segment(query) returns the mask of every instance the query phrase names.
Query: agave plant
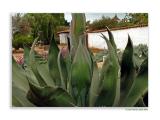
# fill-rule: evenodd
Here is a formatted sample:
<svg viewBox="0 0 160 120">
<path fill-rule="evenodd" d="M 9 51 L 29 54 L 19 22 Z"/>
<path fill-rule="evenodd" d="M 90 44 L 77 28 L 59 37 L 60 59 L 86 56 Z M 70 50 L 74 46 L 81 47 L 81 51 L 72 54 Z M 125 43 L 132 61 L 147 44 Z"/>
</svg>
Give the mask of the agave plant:
<svg viewBox="0 0 160 120">
<path fill-rule="evenodd" d="M 124 51 L 121 60 L 117 54 L 117 48 L 112 34 L 108 28 L 107 28 L 109 39 L 101 33 L 101 37 L 105 40 L 108 47 L 107 57 L 104 62 L 102 68 L 98 68 L 96 61 L 92 52 L 88 48 L 86 44 L 85 19 L 85 14 L 77 13 L 72 15 L 70 38 L 68 40 L 68 49 L 64 52 L 58 48 L 53 36 L 51 40 L 49 51 L 48 58 L 47 60 L 40 56 L 34 51 L 34 47 L 38 39 L 38 36 L 35 40 L 31 48 L 24 47 L 24 63 L 23 67 L 16 63 L 14 59 L 12 59 L 12 69 L 13 73 L 12 88 L 12 106 L 22 106 L 29 107 L 33 106 L 48 107 L 71 107 L 76 106 L 80 107 L 107 106 L 126 107 L 141 106 L 145 106 L 143 101 L 143 97 L 148 90 L 148 58 L 145 59 L 137 71 L 136 71 L 135 67 L 134 58 L 134 51 L 132 41 L 128 35 L 128 42 Z"/>
</svg>

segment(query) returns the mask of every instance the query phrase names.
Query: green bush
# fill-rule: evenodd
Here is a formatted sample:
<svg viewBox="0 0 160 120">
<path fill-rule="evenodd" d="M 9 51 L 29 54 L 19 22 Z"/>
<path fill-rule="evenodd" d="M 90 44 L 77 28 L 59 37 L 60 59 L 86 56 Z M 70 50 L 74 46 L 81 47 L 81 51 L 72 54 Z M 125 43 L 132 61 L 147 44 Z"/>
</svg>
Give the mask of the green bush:
<svg viewBox="0 0 160 120">
<path fill-rule="evenodd" d="M 14 49 L 22 48 L 24 44 L 27 45 L 31 45 L 33 42 L 33 37 L 30 35 L 26 35 L 18 34 L 14 36 L 12 43 L 13 46 L 12 47 L 16 48 Z"/>
<path fill-rule="evenodd" d="M 139 67 L 143 62 L 147 57 L 148 59 L 148 46 L 144 44 L 140 44 L 134 47 L 134 58 L 136 69 L 140 68 Z"/>
</svg>

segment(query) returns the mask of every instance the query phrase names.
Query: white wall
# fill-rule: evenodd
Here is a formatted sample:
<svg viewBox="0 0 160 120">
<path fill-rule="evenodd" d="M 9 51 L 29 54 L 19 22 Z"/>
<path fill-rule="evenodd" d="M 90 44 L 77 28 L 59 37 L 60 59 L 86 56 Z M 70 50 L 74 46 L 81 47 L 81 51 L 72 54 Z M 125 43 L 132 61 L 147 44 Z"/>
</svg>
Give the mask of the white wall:
<svg viewBox="0 0 160 120">
<path fill-rule="evenodd" d="M 68 33 L 61 33 L 60 35 L 59 33 L 60 40 L 60 44 L 66 44 L 67 43 L 67 39 Z"/>
<path fill-rule="evenodd" d="M 137 45 L 141 43 L 143 44 L 147 44 L 148 45 L 149 36 L 148 35 L 148 27 L 141 27 L 139 28 L 133 28 L 121 30 L 112 31 L 117 47 L 117 48 L 124 49 L 127 43 L 128 38 L 128 34 L 129 34 L 133 42 L 133 45 Z M 88 33 L 88 37 L 89 47 L 93 47 L 103 49 L 103 48 L 107 48 L 107 47 L 106 43 L 104 39 L 99 36 L 102 34 L 98 33 Z M 108 37 L 108 33 L 106 32 L 102 32 L 102 33 Z"/>
<path fill-rule="evenodd" d="M 149 36 L 148 33 L 148 27 L 140 27 L 138 28 L 133 28 L 121 30 L 112 31 L 117 47 L 117 48 L 124 49 L 127 43 L 128 38 L 128 34 L 129 34 L 133 42 L 133 45 L 143 44 L 147 44 L 148 45 Z M 104 39 L 99 36 L 102 34 L 98 33 L 88 33 L 88 43 L 89 47 L 99 48 L 102 49 L 107 48 L 107 47 L 106 43 Z M 67 39 L 68 33 L 61 33 L 60 35 L 59 33 L 60 39 L 60 43 L 67 43 Z M 101 32 L 108 37 L 108 32 L 106 31 L 107 32 Z"/>
</svg>

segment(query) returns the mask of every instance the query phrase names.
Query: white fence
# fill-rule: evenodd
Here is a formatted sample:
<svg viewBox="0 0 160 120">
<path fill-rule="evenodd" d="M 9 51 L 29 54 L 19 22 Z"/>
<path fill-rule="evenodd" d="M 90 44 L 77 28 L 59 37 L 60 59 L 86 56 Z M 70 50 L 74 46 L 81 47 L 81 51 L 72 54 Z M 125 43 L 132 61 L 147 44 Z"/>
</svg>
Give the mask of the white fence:
<svg viewBox="0 0 160 120">
<path fill-rule="evenodd" d="M 148 45 L 148 38 L 149 40 L 148 31 L 148 27 L 141 27 L 139 28 L 133 28 L 121 30 L 112 31 L 113 37 L 114 35 L 115 42 L 117 46 L 117 48 L 122 49 L 124 49 L 127 43 L 128 38 L 128 34 L 129 34 L 133 42 L 133 45 L 144 44 Z M 99 36 L 102 34 L 98 33 L 88 33 L 88 43 L 89 47 L 100 48 L 100 49 L 107 48 L 107 47 L 106 43 L 104 39 Z M 108 33 L 106 32 L 102 32 L 102 33 L 108 37 Z"/>
<path fill-rule="evenodd" d="M 148 27 L 140 27 L 138 28 L 133 28 L 121 30 L 117 30 L 113 31 L 112 32 L 114 36 L 115 41 L 117 46 L 117 48 L 122 49 L 124 49 L 127 43 L 128 38 L 128 34 L 129 34 L 133 42 L 133 45 L 144 44 L 148 45 L 149 36 L 148 35 Z M 107 49 L 107 47 L 106 43 L 104 39 L 99 36 L 102 34 L 98 33 L 88 33 L 88 43 L 89 47 L 99 48 L 100 49 L 105 49 L 103 48 Z M 68 34 L 64 33 L 62 33 L 58 36 L 60 36 L 60 43 L 66 43 L 67 38 Z M 107 30 L 106 32 L 101 32 L 108 37 L 108 35 Z"/>
</svg>

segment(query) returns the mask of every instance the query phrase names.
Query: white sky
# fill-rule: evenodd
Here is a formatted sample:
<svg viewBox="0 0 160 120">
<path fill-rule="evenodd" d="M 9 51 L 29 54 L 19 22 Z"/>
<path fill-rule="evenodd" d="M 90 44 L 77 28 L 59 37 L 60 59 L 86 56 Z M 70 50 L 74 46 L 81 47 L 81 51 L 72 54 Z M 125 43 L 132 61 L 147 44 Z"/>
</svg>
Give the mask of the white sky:
<svg viewBox="0 0 160 120">
<path fill-rule="evenodd" d="M 85 13 L 86 17 L 86 21 L 90 20 L 92 22 L 97 19 L 99 19 L 103 16 L 114 17 L 115 15 L 116 14 L 117 14 L 118 18 L 121 19 L 125 17 L 125 13 L 91 13 Z M 69 23 L 71 20 L 71 13 L 65 13 L 65 18 Z"/>
</svg>

